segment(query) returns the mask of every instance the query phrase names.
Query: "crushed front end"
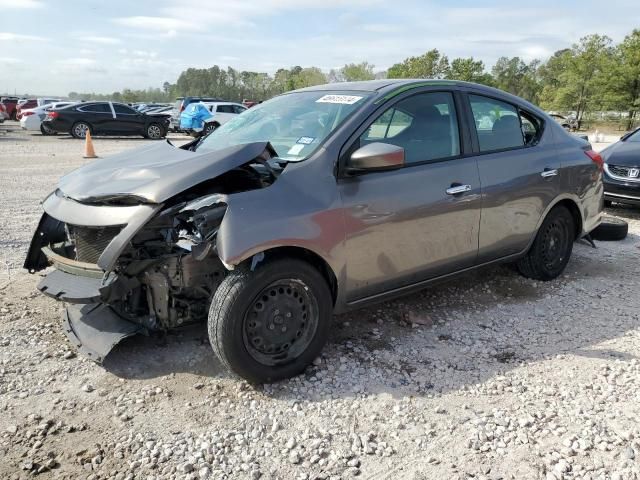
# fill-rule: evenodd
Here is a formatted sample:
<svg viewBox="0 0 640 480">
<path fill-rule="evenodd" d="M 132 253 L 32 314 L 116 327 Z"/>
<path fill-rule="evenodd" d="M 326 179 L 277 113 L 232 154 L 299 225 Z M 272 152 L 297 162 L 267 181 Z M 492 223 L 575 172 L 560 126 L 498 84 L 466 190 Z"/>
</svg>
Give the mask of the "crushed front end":
<svg viewBox="0 0 640 480">
<path fill-rule="evenodd" d="M 187 324 L 207 320 L 209 300 L 228 271 L 217 255 L 216 237 L 227 208 L 228 194 L 266 187 L 273 181 L 272 172 L 246 162 L 209 180 L 195 178 L 191 186 L 166 198 L 151 198 L 133 193 L 105 194 L 72 198 L 63 191 L 64 184 L 43 201 L 44 213 L 33 237 L 24 267 L 32 273 L 54 266 L 36 287 L 44 294 L 68 304 L 64 318 L 64 329 L 69 339 L 83 354 L 100 363 L 119 341 L 134 334 L 157 330 L 167 330 Z M 147 169 L 143 172 L 151 178 L 161 178 Z"/>
</svg>

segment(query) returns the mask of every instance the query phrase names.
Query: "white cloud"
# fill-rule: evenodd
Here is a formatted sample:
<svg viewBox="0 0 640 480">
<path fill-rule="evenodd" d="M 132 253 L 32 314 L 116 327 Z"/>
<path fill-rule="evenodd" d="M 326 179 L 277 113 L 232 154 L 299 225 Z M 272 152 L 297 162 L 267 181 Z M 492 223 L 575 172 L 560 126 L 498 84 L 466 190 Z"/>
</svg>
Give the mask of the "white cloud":
<svg viewBox="0 0 640 480">
<path fill-rule="evenodd" d="M 78 39 L 81 41 L 91 43 L 107 45 L 113 45 L 123 43 L 120 39 L 114 37 L 98 36 L 80 36 Z"/>
<path fill-rule="evenodd" d="M 122 17 L 113 19 L 114 22 L 120 25 L 135 28 L 171 32 L 172 30 L 189 28 L 198 30 L 203 29 L 203 25 L 195 22 L 192 20 L 183 20 L 178 18 L 164 17 L 138 16 L 134 16 L 130 17 Z M 193 13 L 189 16 L 193 17 Z"/>
<path fill-rule="evenodd" d="M 39 36 L 19 34 L 8 32 L 0 32 L 0 41 L 48 41 L 48 39 Z"/>
<path fill-rule="evenodd" d="M 24 63 L 24 61 L 20 59 L 11 57 L 0 57 L 0 64 L 3 64 L 12 65 Z"/>
<path fill-rule="evenodd" d="M 0 10 L 5 9 L 29 9 L 40 8 L 44 6 L 43 2 L 36 0 L 0 0 Z"/>
<path fill-rule="evenodd" d="M 96 60 L 89 58 L 80 57 L 76 58 L 71 58 L 60 60 L 57 63 L 61 65 L 68 66 L 91 66 L 96 64 Z"/>
</svg>

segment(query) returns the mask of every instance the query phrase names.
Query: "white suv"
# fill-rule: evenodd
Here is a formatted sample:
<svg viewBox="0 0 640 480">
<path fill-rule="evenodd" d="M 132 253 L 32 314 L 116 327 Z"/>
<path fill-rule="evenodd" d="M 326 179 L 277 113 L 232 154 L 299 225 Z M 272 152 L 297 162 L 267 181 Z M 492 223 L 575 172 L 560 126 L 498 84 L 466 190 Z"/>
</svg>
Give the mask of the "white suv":
<svg viewBox="0 0 640 480">
<path fill-rule="evenodd" d="M 233 118 L 247 109 L 246 107 L 238 103 L 226 102 L 201 102 L 207 107 L 214 117 L 207 120 L 203 128 L 202 135 L 206 135 Z"/>
</svg>

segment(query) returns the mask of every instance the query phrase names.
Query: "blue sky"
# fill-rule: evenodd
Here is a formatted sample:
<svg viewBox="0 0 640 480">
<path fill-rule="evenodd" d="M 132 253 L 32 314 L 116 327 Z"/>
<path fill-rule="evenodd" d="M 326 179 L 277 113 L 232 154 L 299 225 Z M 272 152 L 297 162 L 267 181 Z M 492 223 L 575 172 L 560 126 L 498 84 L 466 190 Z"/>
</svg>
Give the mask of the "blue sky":
<svg viewBox="0 0 640 480">
<path fill-rule="evenodd" d="M 272 73 L 280 67 L 300 66 L 318 66 L 326 71 L 348 63 L 366 60 L 382 70 L 407 57 L 436 47 L 451 58 L 472 55 L 490 65 L 500 56 L 520 56 L 527 60 L 547 57 L 557 49 L 566 47 L 588 33 L 605 33 L 618 42 L 634 28 L 640 28 L 640 11 L 635 0 L 617 0 L 608 3 L 583 0 L 539 0 L 535 2 L 449 0 L 348 0 L 101 0 L 0 0 L 0 91 L 64 95 L 71 91 L 109 92 L 126 88 L 160 87 L 164 81 L 173 82 L 184 68 L 217 65 Z"/>
</svg>

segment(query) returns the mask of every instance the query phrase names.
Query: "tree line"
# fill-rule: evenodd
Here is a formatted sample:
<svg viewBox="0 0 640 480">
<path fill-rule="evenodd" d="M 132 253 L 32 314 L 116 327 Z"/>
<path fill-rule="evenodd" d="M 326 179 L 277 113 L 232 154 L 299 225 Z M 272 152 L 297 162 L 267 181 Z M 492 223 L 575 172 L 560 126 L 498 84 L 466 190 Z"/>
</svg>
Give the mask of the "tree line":
<svg viewBox="0 0 640 480">
<path fill-rule="evenodd" d="M 428 78 L 470 81 L 495 87 L 522 97 L 547 110 L 568 111 L 575 112 L 578 122 L 582 122 L 588 112 L 608 110 L 627 112 L 626 129 L 633 128 L 638 119 L 640 107 L 640 29 L 636 29 L 615 45 L 611 38 L 597 34 L 588 35 L 572 46 L 558 51 L 545 61 L 537 60 L 526 62 L 518 57 L 500 57 L 490 69 L 483 62 L 472 57 L 450 59 L 435 48 L 421 55 L 409 57 L 383 71 L 376 71 L 375 66 L 367 62 L 348 64 L 327 73 L 316 67 L 294 67 L 287 69 L 280 69 L 273 74 L 224 68 L 215 65 L 209 68 L 190 68 L 182 72 L 175 83 L 165 82 L 162 87 L 142 90 L 126 89 L 108 94 L 70 92 L 69 97 L 73 99 L 110 99 L 128 102 L 171 102 L 178 96 L 209 96 L 234 101 L 246 99 L 260 101 L 294 89 L 326 83 L 367 80 L 378 78 Z"/>
</svg>

